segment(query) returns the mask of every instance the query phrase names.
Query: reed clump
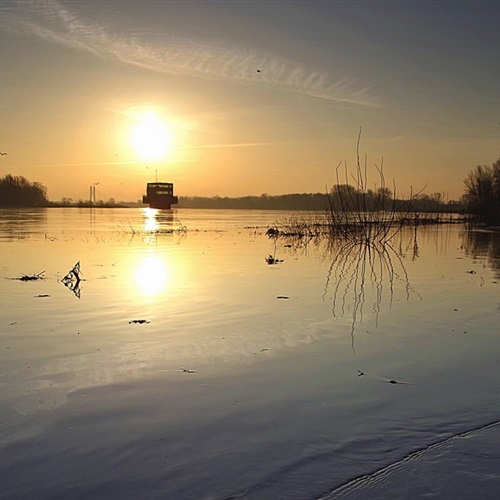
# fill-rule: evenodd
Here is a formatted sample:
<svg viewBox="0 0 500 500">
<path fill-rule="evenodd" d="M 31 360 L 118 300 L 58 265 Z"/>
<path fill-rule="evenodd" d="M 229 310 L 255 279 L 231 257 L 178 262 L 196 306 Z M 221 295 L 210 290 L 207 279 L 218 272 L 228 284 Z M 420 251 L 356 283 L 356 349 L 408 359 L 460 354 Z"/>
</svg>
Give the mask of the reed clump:
<svg viewBox="0 0 500 500">
<path fill-rule="evenodd" d="M 411 190 L 408 198 L 403 199 L 398 196 L 395 180 L 388 186 L 384 175 L 383 160 L 375 166 L 375 179 L 369 179 L 367 155 L 362 162 L 360 151 L 361 129 L 357 141 L 355 168 L 350 170 L 346 163 L 339 163 L 335 169 L 335 184 L 325 192 L 324 206 L 319 210 L 294 215 L 277 223 L 268 229 L 267 234 L 276 243 L 281 237 L 293 251 L 305 251 L 311 243 L 323 249 L 325 259 L 330 259 L 330 264 L 325 282 L 323 298 L 331 297 L 333 318 L 350 315 L 350 330 L 352 349 L 355 354 L 354 332 L 357 324 L 363 321 L 364 311 L 367 302 L 371 301 L 370 315 L 376 328 L 384 297 L 391 308 L 396 287 L 401 288 L 405 298 L 409 299 L 411 287 L 403 260 L 409 248 L 413 259 L 418 257 L 417 229 L 421 225 L 438 224 L 446 222 L 455 222 L 459 219 L 436 212 L 415 212 L 413 204 L 418 205 L 421 200 L 421 194 L 425 187 L 415 193 Z M 402 242 L 409 236 L 407 244 Z M 398 240 L 400 249 L 396 248 Z"/>
<path fill-rule="evenodd" d="M 419 196 L 425 187 L 417 193 L 411 191 L 408 199 L 398 199 L 396 185 L 394 180 L 390 189 L 387 185 L 383 169 L 383 157 L 380 165 L 374 164 L 378 176 L 373 189 L 368 187 L 370 182 L 366 154 L 363 163 L 360 157 L 361 129 L 357 140 L 356 157 L 356 164 L 354 172 L 350 171 L 346 163 L 339 162 L 335 170 L 336 181 L 331 189 L 326 191 L 324 208 L 319 211 L 309 212 L 305 215 L 296 215 L 276 225 L 268 230 L 268 237 L 292 236 L 308 239 L 321 238 L 327 236 L 341 239 L 354 243 L 383 244 L 394 238 L 404 225 L 419 223 L 419 214 L 412 212 L 412 201 Z"/>
</svg>

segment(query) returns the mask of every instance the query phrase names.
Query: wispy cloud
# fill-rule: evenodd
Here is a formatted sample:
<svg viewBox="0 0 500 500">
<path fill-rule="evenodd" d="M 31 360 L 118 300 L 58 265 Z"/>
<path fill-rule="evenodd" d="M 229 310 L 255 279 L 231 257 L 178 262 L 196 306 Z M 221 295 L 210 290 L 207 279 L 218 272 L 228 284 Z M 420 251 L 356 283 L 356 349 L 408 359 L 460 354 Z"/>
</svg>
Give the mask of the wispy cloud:
<svg viewBox="0 0 500 500">
<path fill-rule="evenodd" d="M 316 98 L 367 106 L 380 106 L 381 102 L 370 90 L 351 78 L 334 79 L 326 73 L 310 69 L 276 56 L 212 42 L 198 42 L 194 40 L 156 34 L 153 41 L 147 40 L 143 37 L 115 32 L 110 28 L 83 20 L 62 3 L 55 0 L 27 0 L 29 1 L 7 3 L 0 7 L 0 26 L 15 33 L 33 36 L 72 48 L 90 52 L 103 59 L 114 60 L 156 72 L 236 82 L 296 93 Z"/>
<path fill-rule="evenodd" d="M 300 141 L 288 142 L 259 142 L 237 143 L 230 143 L 210 144 L 191 146 L 183 146 L 182 149 L 219 149 L 250 148 L 273 147 L 294 147 L 292 146 L 300 147 L 312 145 L 327 145 L 333 143 L 330 141 Z"/>
</svg>

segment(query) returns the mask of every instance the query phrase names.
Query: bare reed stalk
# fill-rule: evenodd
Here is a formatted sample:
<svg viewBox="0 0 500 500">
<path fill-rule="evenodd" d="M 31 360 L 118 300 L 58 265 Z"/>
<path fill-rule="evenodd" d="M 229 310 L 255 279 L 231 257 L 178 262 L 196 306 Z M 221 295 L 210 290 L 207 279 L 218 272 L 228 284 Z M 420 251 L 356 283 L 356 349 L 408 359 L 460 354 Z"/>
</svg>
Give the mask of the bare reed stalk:
<svg viewBox="0 0 500 500">
<path fill-rule="evenodd" d="M 383 157 L 380 166 L 375 165 L 378 176 L 379 189 L 375 192 L 369 189 L 368 163 L 366 154 L 362 163 L 360 154 L 361 128 L 360 128 L 356 149 L 356 159 L 355 174 L 350 173 L 346 163 L 344 163 L 342 180 L 340 171 L 341 163 L 336 166 L 336 183 L 327 195 L 326 225 L 329 229 L 331 234 L 348 240 L 352 242 L 378 242 L 383 243 L 391 240 L 410 219 L 411 201 L 423 191 L 415 194 L 410 193 L 410 199 L 398 203 L 396 185 L 393 180 L 392 193 L 392 199 L 389 198 L 391 191 L 387 186 L 383 169 Z"/>
<path fill-rule="evenodd" d="M 375 190 L 369 189 L 368 159 L 366 153 L 361 161 L 360 147 L 362 130 L 360 127 L 356 148 L 356 162 L 354 173 L 350 172 L 347 163 L 339 162 L 335 169 L 335 184 L 330 190 L 326 189 L 325 206 L 322 212 L 292 217 L 269 231 L 268 235 L 273 237 L 286 236 L 293 236 L 308 239 L 327 237 L 344 239 L 352 243 L 385 243 L 394 238 L 405 224 L 420 222 L 418 216 L 410 214 L 412 202 L 425 188 L 414 194 L 412 189 L 408 200 L 398 200 L 396 182 L 392 181 L 392 190 L 387 187 L 384 171 L 383 157 L 380 165 L 374 164 L 377 176 L 374 186 L 380 186 Z"/>
<path fill-rule="evenodd" d="M 420 218 L 411 214 L 412 202 L 425 188 L 414 194 L 412 189 L 407 200 L 398 200 L 395 180 L 389 190 L 385 179 L 383 157 L 380 165 L 375 164 L 378 190 L 369 189 L 368 159 L 366 155 L 361 159 L 360 151 L 361 133 L 360 128 L 356 149 L 356 162 L 354 173 L 350 172 L 346 163 L 340 162 L 335 169 L 335 184 L 330 190 L 326 190 L 326 203 L 323 211 L 292 217 L 267 232 L 269 236 L 275 238 L 284 237 L 293 249 L 304 248 L 312 241 L 319 245 L 326 244 L 326 254 L 331 260 L 325 283 L 323 299 L 327 294 L 332 293 L 332 312 L 334 317 L 342 316 L 349 311 L 351 315 L 350 329 L 353 352 L 355 325 L 362 321 L 368 285 L 374 297 L 372 312 L 377 326 L 383 296 L 388 296 L 389 308 L 392 304 L 395 281 L 402 281 L 405 287 L 407 300 L 409 296 L 409 280 L 401 257 L 390 243 L 401 231 L 404 226 L 411 223 L 414 227 L 412 242 L 413 257 L 419 254 L 416 233 Z"/>
</svg>

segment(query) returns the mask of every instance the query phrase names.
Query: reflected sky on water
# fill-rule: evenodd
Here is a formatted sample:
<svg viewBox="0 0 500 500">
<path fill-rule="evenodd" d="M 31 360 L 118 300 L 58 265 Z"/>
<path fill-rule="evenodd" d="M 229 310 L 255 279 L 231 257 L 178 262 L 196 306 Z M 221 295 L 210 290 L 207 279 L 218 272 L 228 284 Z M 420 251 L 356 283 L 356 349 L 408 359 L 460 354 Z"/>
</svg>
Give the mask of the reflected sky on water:
<svg viewBox="0 0 500 500">
<path fill-rule="evenodd" d="M 12 238 L 11 210 L 2 214 L 1 227 L 9 226 L 2 244 L 2 317 L 6 330 L 3 338 L 20 344 L 21 354 L 36 361 L 61 363 L 60 354 L 94 356 L 91 346 L 113 350 L 117 365 L 109 365 L 107 372 L 118 371 L 120 380 L 135 368 L 129 351 L 134 350 L 133 360 L 141 358 L 141 371 L 155 371 L 162 362 L 183 365 L 191 358 L 195 364 L 210 363 L 218 358 L 249 363 L 257 352 L 278 352 L 287 347 L 331 337 L 348 337 L 353 351 L 363 346 L 365 335 L 378 335 L 385 324 L 403 321 L 399 336 L 407 336 L 406 317 L 421 310 L 425 320 L 434 319 L 436 299 L 445 314 L 456 312 L 454 305 L 470 296 L 470 289 L 496 285 L 498 270 L 497 233 L 487 232 L 467 232 L 453 225 L 400 232 L 388 245 L 362 245 L 341 241 L 274 240 L 266 236 L 266 228 L 282 214 L 268 212 L 245 214 L 239 211 L 214 213 L 207 211 L 163 212 L 149 209 L 139 210 L 52 209 L 19 215 L 20 238 Z M 81 265 L 81 280 L 73 297 L 60 282 L 77 261 Z M 27 283 L 8 279 L 45 271 L 43 280 Z M 85 338 L 83 350 L 70 339 L 73 332 Z M 269 267 L 264 258 L 272 254 L 279 262 Z M 128 326 L 131 320 L 145 320 L 140 329 Z M 11 353 L 4 353 L 11 364 L 17 364 Z"/>
<path fill-rule="evenodd" d="M 18 496 L 27 488 L 13 471 L 31 476 L 33 484 L 59 466 L 57 448 L 65 442 L 63 429 L 73 428 L 73 451 L 66 450 L 66 460 L 92 471 L 90 457 L 99 457 L 101 467 L 86 481 L 98 488 L 111 476 L 115 495 L 123 493 L 119 470 L 141 473 L 144 462 L 162 494 L 177 498 L 218 498 L 250 488 L 244 498 L 313 498 L 360 474 L 369 473 L 444 435 L 463 432 L 500 418 L 498 395 L 499 233 L 483 231 L 468 232 L 458 225 L 403 230 L 385 246 L 352 245 L 341 241 L 272 239 L 265 230 L 288 214 L 275 212 L 125 209 L 49 209 L 29 211 L 0 210 L 0 336 L 1 448 L 9 460 L 0 470 Z M 169 465 L 163 468 L 135 436 L 168 443 Z M 80 262 L 78 295 L 61 281 Z M 203 477 L 213 485 L 204 492 L 191 479 Z M 43 279 L 25 282 L 15 278 L 44 272 Z M 32 459 L 41 461 L 40 477 L 27 465 Z M 58 488 L 72 495 L 71 486 L 61 478 Z M 91 438 L 97 428 L 104 432 L 101 444 Z M 300 488 L 293 485 L 292 476 L 304 480 Z M 265 260 L 270 254 L 279 261 L 271 266 Z M 48 482 L 45 496 L 55 496 Z M 126 444 L 132 454 L 120 454 Z M 35 449 L 48 449 L 44 458 Z"/>
</svg>

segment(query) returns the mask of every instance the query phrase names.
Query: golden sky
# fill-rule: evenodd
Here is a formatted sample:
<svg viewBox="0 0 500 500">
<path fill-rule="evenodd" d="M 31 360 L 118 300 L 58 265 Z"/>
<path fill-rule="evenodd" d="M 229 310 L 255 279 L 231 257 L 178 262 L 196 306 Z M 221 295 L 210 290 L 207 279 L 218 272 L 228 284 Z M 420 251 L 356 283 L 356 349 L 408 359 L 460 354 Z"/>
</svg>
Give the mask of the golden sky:
<svg viewBox="0 0 500 500">
<path fill-rule="evenodd" d="M 500 4 L 496 2 L 449 2 L 183 1 L 44 1 L 0 1 L 0 152 L 0 176 L 10 173 L 46 184 L 50 200 L 88 198 L 89 186 L 97 183 L 97 199 L 139 200 L 148 180 L 174 181 L 176 195 L 231 196 L 323 191 L 335 182 L 335 166 L 342 161 L 355 168 L 357 135 L 362 126 L 361 154 L 367 154 L 369 170 L 383 161 L 387 185 L 394 179 L 401 195 L 424 188 L 427 194 L 439 192 L 452 199 L 462 195 L 464 177 L 478 164 L 492 164 L 500 155 L 500 66 L 498 62 Z M 377 187 L 375 172 L 369 187 Z"/>
</svg>

